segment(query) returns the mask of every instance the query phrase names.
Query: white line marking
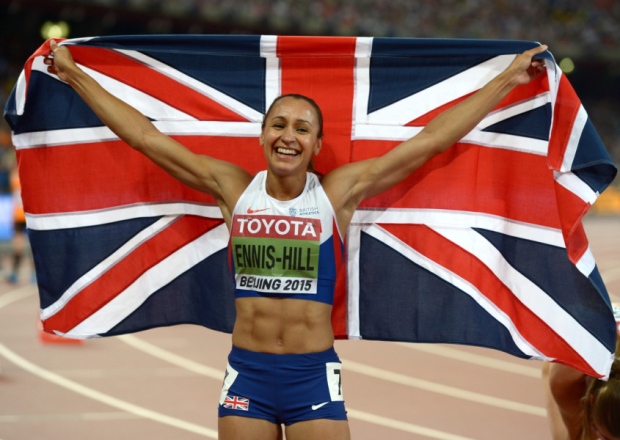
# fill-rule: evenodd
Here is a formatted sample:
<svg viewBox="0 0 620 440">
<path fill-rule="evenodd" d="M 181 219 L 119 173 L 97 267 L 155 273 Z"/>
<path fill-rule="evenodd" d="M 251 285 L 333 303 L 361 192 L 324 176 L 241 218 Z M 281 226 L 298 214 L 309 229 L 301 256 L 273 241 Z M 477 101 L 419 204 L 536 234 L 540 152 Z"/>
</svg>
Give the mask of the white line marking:
<svg viewBox="0 0 620 440">
<path fill-rule="evenodd" d="M 5 294 L 0 297 L 0 309 L 1 309 L 13 303 L 25 298 L 38 292 L 36 286 L 32 285 L 27 285 L 22 287 L 12 290 Z"/>
<path fill-rule="evenodd" d="M 119 420 L 124 420 L 142 418 L 133 414 L 129 414 L 125 412 L 93 412 L 79 413 L 57 414 L 40 414 L 26 415 L 22 414 L 18 415 L 0 415 L 0 423 L 36 423 L 54 421 L 52 422 L 63 421 L 96 421 Z"/>
<path fill-rule="evenodd" d="M 528 414 L 536 416 L 546 417 L 546 409 L 541 407 L 516 402 L 461 389 L 392 372 L 341 358 L 342 363 L 346 371 L 350 371 L 380 379 L 428 391 L 478 403 Z"/>
<path fill-rule="evenodd" d="M 0 344 L 0 355 L 14 364 L 34 375 L 79 394 L 129 413 L 180 429 L 198 434 L 210 438 L 217 439 L 217 431 L 163 414 L 116 398 L 60 376 L 45 369 L 23 358 L 8 348 L 4 344 Z"/>
<path fill-rule="evenodd" d="M 212 368 L 178 355 L 156 346 L 132 335 L 121 335 L 116 338 L 136 349 L 169 363 L 190 371 L 222 382 L 224 378 L 224 370 Z"/>
<path fill-rule="evenodd" d="M 494 369 L 510 373 L 517 374 L 538 379 L 541 377 L 541 369 L 520 365 L 507 361 L 500 360 L 485 356 L 466 352 L 449 347 L 439 345 L 429 344 L 395 343 L 408 349 L 420 351 L 476 365 Z"/>
<path fill-rule="evenodd" d="M 347 416 L 351 418 L 361 420 L 390 428 L 399 430 L 415 434 L 419 434 L 429 438 L 444 440 L 474 440 L 470 438 L 447 433 L 440 431 L 411 424 L 365 412 L 348 408 L 347 409 Z"/>
<path fill-rule="evenodd" d="M 119 409 L 128 413 L 191 432 L 211 438 L 217 439 L 217 431 L 163 414 L 113 397 L 90 388 L 51 372 L 23 358 L 8 348 L 4 344 L 0 344 L 0 355 L 9 361 L 36 376 L 89 398 Z M 33 285 L 28 285 L 10 292 L 0 297 L 0 309 L 12 303 L 36 293 L 38 289 Z"/>
</svg>

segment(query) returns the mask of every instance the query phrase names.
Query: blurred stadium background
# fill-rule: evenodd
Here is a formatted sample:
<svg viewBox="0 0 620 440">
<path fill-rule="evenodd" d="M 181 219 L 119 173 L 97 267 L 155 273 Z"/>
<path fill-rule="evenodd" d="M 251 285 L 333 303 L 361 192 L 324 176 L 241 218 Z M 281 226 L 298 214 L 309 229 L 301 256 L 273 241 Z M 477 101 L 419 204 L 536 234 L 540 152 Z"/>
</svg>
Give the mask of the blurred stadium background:
<svg viewBox="0 0 620 440">
<path fill-rule="evenodd" d="M 616 164 L 620 163 L 620 0 L 501 0 L 260 0 L 0 0 L 0 101 L 3 107 L 27 58 L 47 37 L 65 37 L 72 38 L 101 35 L 142 34 L 258 34 L 347 35 L 440 38 L 513 39 L 539 41 L 548 44 L 558 63 L 568 76 Z M 0 242 L 8 240 L 11 233 L 8 203 L 8 173 L 14 161 L 9 129 L 3 118 L 0 124 L 0 200 Z M 620 213 L 620 184 L 617 180 L 599 200 L 591 212 L 601 214 Z"/>
</svg>

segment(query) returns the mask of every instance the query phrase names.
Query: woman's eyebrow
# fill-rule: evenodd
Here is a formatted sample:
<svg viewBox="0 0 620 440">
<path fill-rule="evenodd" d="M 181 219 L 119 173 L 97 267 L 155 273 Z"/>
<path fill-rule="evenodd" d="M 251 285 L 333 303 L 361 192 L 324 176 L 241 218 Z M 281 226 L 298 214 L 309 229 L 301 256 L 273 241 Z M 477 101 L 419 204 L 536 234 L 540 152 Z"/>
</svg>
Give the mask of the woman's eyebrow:
<svg viewBox="0 0 620 440">
<path fill-rule="evenodd" d="M 295 122 L 301 122 L 306 123 L 311 126 L 312 126 L 312 123 L 309 121 L 304 119 L 298 118 L 300 119 L 295 120 Z M 283 116 L 275 116 L 271 118 L 272 121 L 277 119 L 281 119 L 285 120 L 287 119 Z"/>
</svg>

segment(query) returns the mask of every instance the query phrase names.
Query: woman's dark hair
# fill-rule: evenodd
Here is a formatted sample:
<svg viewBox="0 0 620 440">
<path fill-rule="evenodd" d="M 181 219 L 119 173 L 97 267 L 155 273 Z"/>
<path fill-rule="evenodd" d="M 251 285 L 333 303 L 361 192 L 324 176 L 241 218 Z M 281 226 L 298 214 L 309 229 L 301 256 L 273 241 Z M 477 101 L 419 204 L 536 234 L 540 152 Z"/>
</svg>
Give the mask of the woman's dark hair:
<svg viewBox="0 0 620 440">
<path fill-rule="evenodd" d="M 312 99 L 304 95 L 291 93 L 279 96 L 273 101 L 266 112 L 261 125 L 261 129 L 264 129 L 266 118 L 271 111 L 275 104 L 279 102 L 285 98 L 292 98 L 302 100 L 310 104 L 316 113 L 319 124 L 317 135 L 319 139 L 323 138 L 323 115 L 321 110 L 317 103 Z"/>
</svg>

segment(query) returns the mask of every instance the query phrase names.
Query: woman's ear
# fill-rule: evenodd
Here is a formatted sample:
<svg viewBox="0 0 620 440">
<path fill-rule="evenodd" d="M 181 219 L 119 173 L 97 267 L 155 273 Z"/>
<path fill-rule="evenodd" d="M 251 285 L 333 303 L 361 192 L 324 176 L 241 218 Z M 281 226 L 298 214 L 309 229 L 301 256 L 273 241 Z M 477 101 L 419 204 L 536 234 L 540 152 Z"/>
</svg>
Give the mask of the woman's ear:
<svg viewBox="0 0 620 440">
<path fill-rule="evenodd" d="M 259 138 L 259 143 L 262 147 L 264 144 L 264 137 L 262 133 L 261 134 Z"/>
<path fill-rule="evenodd" d="M 318 139 L 314 149 L 314 155 L 318 155 L 322 147 L 322 138 L 320 139 Z"/>
</svg>

